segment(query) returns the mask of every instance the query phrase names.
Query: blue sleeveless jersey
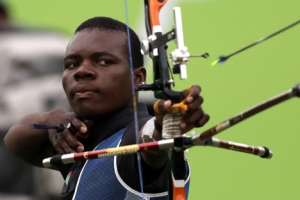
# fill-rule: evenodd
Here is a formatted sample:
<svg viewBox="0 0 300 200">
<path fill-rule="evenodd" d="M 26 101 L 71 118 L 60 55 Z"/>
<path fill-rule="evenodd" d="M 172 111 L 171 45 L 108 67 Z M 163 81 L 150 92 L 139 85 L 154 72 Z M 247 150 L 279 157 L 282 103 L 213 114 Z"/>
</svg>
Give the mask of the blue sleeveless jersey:
<svg viewBox="0 0 300 200">
<path fill-rule="evenodd" d="M 98 159 L 88 160 L 85 164 L 82 170 L 77 183 L 75 192 L 74 193 L 73 200 L 137 200 L 141 200 L 143 197 L 148 200 L 168 200 L 168 195 L 167 191 L 162 193 L 142 193 L 131 188 L 123 181 L 118 173 L 117 166 L 116 156 L 113 157 L 110 157 Z M 122 129 L 110 137 L 99 144 L 95 149 L 96 150 L 104 149 L 108 148 L 117 147 L 121 140 L 125 130 L 126 129 Z M 189 176 L 188 176 L 185 189 L 187 195 L 188 192 L 189 182 Z M 189 168 L 187 172 L 189 175 Z"/>
</svg>

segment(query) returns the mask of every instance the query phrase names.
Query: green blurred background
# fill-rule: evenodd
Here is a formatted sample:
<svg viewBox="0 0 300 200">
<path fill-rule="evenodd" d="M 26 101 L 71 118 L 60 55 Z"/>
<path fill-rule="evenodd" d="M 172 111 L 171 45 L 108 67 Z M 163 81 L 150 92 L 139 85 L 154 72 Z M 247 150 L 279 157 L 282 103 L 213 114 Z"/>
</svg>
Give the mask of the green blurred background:
<svg viewBox="0 0 300 200">
<path fill-rule="evenodd" d="M 225 64 L 213 67 L 209 65 L 221 54 L 226 55 L 267 35 L 299 19 L 300 0 L 184 0 L 178 1 L 170 0 L 161 15 L 163 31 L 167 31 L 173 26 L 172 7 L 180 6 L 182 10 L 185 43 L 192 55 L 207 52 L 211 55 L 208 59 L 198 58 L 191 58 L 188 65 L 188 79 L 183 81 L 176 78 L 177 90 L 185 88 L 192 84 L 199 84 L 202 88 L 202 95 L 205 100 L 202 108 L 211 116 L 210 121 L 203 128 L 194 130 L 199 133 L 269 98 L 287 90 L 300 81 L 300 64 L 297 60 L 300 52 L 300 26 L 291 29 L 230 59 Z M 255 156 L 209 147 L 195 147 L 189 150 L 187 155 L 190 161 L 192 174 L 189 199 L 262 199 L 267 200 L 300 199 L 300 164 L 299 160 L 300 146 L 300 101 L 295 98 L 255 116 L 217 135 L 217 138 L 247 144 L 265 146 L 274 152 L 273 159 L 265 160 Z M 8 0 L 14 21 L 25 26 L 42 27 L 62 31 L 71 37 L 74 30 L 80 23 L 88 18 L 99 15 L 109 16 L 125 22 L 125 12 L 123 0 L 92 0 L 86 1 L 72 0 L 32 0 L 28 1 Z M 143 0 L 128 0 L 129 24 L 144 39 L 144 29 Z M 151 64 L 147 61 L 146 66 L 149 73 L 148 82 L 151 82 Z M 170 49 L 174 48 L 174 44 L 169 44 Z"/>
</svg>

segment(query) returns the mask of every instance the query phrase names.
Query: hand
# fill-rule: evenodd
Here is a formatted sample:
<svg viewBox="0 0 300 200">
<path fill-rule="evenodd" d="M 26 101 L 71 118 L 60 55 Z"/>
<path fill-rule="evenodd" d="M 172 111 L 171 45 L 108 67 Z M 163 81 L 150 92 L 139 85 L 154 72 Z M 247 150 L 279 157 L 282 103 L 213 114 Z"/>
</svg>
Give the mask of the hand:
<svg viewBox="0 0 300 200">
<path fill-rule="evenodd" d="M 46 124 L 64 124 L 65 128 L 70 122 L 72 128 L 70 132 L 70 130 L 66 128 L 62 131 L 63 132 L 58 133 L 54 130 L 48 130 L 48 133 L 49 139 L 52 145 L 56 152 L 60 154 L 73 153 L 83 152 L 84 151 L 84 147 L 82 143 L 78 141 L 74 134 L 76 134 L 82 137 L 87 136 L 88 132 L 88 128 L 92 125 L 92 121 L 87 120 L 83 121 L 76 117 L 74 113 L 68 112 L 61 110 L 55 110 L 50 112 L 49 117 L 48 115 Z"/>
<path fill-rule="evenodd" d="M 209 115 L 204 112 L 201 106 L 203 102 L 203 98 L 200 96 L 201 88 L 198 86 L 192 86 L 188 89 L 183 91 L 182 94 L 182 98 L 184 103 L 187 107 L 187 111 L 181 110 L 182 115 L 182 119 L 180 125 L 182 134 L 187 132 L 191 130 L 196 127 L 201 127 L 206 124 L 209 120 Z M 157 108 L 158 108 L 158 110 L 154 109 L 157 121 L 161 124 L 163 123 L 163 118 L 164 114 L 168 113 L 168 111 L 172 106 L 172 102 L 169 100 L 159 100 Z"/>
</svg>

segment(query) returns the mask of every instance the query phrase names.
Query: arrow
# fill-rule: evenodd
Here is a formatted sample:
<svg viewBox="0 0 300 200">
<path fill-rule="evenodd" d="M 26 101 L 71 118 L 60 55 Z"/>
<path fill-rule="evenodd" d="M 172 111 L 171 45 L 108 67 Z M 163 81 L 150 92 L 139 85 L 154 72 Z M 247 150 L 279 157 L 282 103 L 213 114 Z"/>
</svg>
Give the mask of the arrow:
<svg viewBox="0 0 300 200">
<path fill-rule="evenodd" d="M 240 53 L 245 50 L 250 48 L 271 38 L 276 35 L 285 31 L 300 23 L 300 20 L 297 21 L 273 33 L 267 36 L 260 39 L 255 42 L 240 49 L 226 56 L 222 56 L 222 55 L 216 60 L 211 64 L 213 66 L 219 63 L 223 64 L 224 63 L 231 57 L 239 53 Z"/>
</svg>

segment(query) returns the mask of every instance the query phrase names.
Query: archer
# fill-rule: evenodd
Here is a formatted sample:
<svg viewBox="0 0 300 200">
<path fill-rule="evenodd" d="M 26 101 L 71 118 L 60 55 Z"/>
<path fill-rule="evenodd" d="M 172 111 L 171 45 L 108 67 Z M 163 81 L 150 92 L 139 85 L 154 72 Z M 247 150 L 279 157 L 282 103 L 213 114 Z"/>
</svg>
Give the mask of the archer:
<svg viewBox="0 0 300 200">
<path fill-rule="evenodd" d="M 138 128 L 138 134 L 137 141 L 135 135 L 134 103 L 132 99 L 133 93 L 138 91 L 138 86 L 146 81 L 146 71 L 143 65 L 143 57 L 140 52 L 140 42 L 135 32 L 130 29 L 130 46 L 132 50 L 133 78 L 130 69 L 130 63 L 127 40 L 128 38 L 126 25 L 113 19 L 105 17 L 95 17 L 84 22 L 77 28 L 67 47 L 64 62 L 64 68 L 62 82 L 68 100 L 73 112 L 69 112 L 62 110 L 55 110 L 44 113 L 36 113 L 25 116 L 16 124 L 10 128 L 4 140 L 8 149 L 19 158 L 32 165 L 42 167 L 42 159 L 58 154 L 81 152 L 145 142 L 161 140 L 161 134 L 162 118 L 172 105 L 171 101 L 163 100 L 159 101 L 155 118 L 149 115 L 145 105 L 141 103 L 137 103 Z M 106 158 L 66 165 L 58 165 L 55 169 L 60 171 L 66 181 L 61 194 L 62 199 L 91 199 L 121 199 L 139 197 L 161 197 L 168 198 L 167 187 L 168 172 L 167 167 L 167 151 L 153 151 L 151 152 L 142 152 L 140 163 L 136 155 L 130 155 Z M 181 98 L 187 106 L 187 111 L 182 112 L 182 119 L 180 124 L 181 134 L 185 133 L 194 128 L 203 126 L 209 120 L 209 116 L 202 109 L 203 98 L 199 95 L 201 90 L 199 86 L 193 86 L 188 90 L 183 91 Z M 30 129 L 28 125 L 33 123 L 38 124 L 61 124 L 70 127 L 59 132 L 49 129 Z M 186 193 L 188 193 L 189 169 L 186 161 Z M 143 181 L 140 180 L 139 172 L 142 172 Z M 133 79 L 134 86 L 130 85 Z M 142 170 L 138 171 L 140 165 Z"/>
</svg>

